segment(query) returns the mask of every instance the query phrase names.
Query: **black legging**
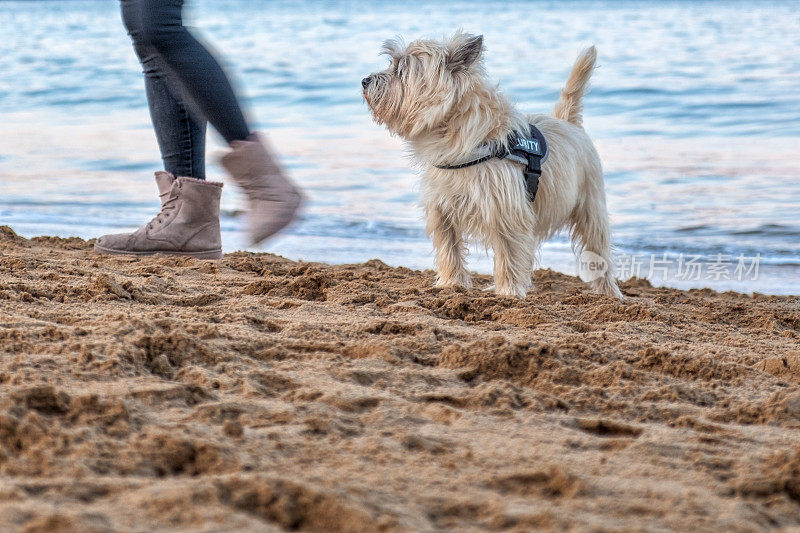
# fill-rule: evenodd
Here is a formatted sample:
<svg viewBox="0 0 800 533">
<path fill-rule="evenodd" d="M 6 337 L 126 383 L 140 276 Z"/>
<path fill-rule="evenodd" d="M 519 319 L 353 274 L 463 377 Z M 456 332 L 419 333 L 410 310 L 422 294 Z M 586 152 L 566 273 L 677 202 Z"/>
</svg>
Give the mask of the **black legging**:
<svg viewBox="0 0 800 533">
<path fill-rule="evenodd" d="M 244 140 L 251 134 L 248 125 L 226 74 L 211 53 L 183 26 L 182 17 L 183 0 L 121 0 L 123 21 L 133 41 L 135 50 L 144 70 L 148 103 L 166 170 L 174 174 L 204 179 L 205 129 L 207 120 L 230 143 L 236 140 Z"/>
</svg>

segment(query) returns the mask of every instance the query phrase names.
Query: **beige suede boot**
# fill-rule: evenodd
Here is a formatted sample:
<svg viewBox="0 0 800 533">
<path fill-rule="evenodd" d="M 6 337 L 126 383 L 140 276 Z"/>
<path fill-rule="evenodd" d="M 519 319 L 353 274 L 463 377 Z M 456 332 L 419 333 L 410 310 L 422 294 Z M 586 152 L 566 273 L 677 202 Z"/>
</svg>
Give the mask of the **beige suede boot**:
<svg viewBox="0 0 800 533">
<path fill-rule="evenodd" d="M 238 186 L 242 188 L 248 199 L 247 227 L 251 245 L 257 244 L 281 230 L 292 221 L 303 199 L 302 193 L 286 175 L 265 140 L 257 134 L 253 134 L 246 141 L 234 141 L 231 145 L 232 150 L 222 158 L 221 162 Z"/>
<path fill-rule="evenodd" d="M 184 177 L 174 178 L 170 173 L 160 172 L 155 175 L 162 203 L 162 210 L 150 222 L 133 233 L 101 236 L 95 243 L 95 250 L 100 253 L 107 254 L 150 255 L 158 253 L 194 257 L 204 259 L 217 259 L 221 257 L 221 240 L 219 218 L 219 208 L 222 183 L 210 182 Z"/>
</svg>

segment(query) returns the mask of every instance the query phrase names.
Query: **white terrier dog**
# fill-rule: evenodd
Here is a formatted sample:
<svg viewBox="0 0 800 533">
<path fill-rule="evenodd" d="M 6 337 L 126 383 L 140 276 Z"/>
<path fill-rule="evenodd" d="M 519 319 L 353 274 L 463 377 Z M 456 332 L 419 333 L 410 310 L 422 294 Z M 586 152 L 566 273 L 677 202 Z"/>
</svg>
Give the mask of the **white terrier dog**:
<svg viewBox="0 0 800 533">
<path fill-rule="evenodd" d="M 494 290 L 498 295 L 524 297 L 531 286 L 531 275 L 539 245 L 563 228 L 569 228 L 575 250 L 595 252 L 605 264 L 605 271 L 590 282 L 594 290 L 602 294 L 622 298 L 611 269 L 610 232 L 600 158 L 582 126 L 582 100 L 597 57 L 593 46 L 579 56 L 552 115 L 522 115 L 488 78 L 482 65 L 483 37 L 458 32 L 447 42 L 417 40 L 404 47 L 396 41 L 387 41 L 382 51 L 392 59 L 389 68 L 363 79 L 364 96 L 376 121 L 407 141 L 424 171 L 422 179 L 422 202 L 425 210 L 427 231 L 436 249 L 437 285 L 471 287 L 471 277 L 465 266 L 465 239 L 475 238 L 494 250 Z M 533 135 L 532 124 L 543 135 L 550 152 L 541 163 L 539 185 L 525 186 L 531 169 L 510 156 L 515 139 L 527 139 Z"/>
</svg>

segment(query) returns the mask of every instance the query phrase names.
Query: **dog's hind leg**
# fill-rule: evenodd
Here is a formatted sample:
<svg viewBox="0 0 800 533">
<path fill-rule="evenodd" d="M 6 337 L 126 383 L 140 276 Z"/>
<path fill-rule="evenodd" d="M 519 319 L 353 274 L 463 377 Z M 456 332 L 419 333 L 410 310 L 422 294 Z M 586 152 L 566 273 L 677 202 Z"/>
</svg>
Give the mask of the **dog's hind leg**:
<svg viewBox="0 0 800 533">
<path fill-rule="evenodd" d="M 436 255 L 437 281 L 436 286 L 456 286 L 471 288 L 472 284 L 471 277 L 465 266 L 466 248 L 463 241 L 461 231 L 453 217 L 446 214 L 437 205 L 426 209 L 426 232 L 432 239 Z"/>
<path fill-rule="evenodd" d="M 531 277 L 535 256 L 535 246 L 534 239 L 528 235 L 516 238 L 510 238 L 495 232 L 490 239 L 490 244 L 494 252 L 494 270 L 495 292 L 498 295 L 524 298 L 531 285 Z"/>
<path fill-rule="evenodd" d="M 603 272 L 589 282 L 595 292 L 619 299 L 623 298 L 613 271 L 613 259 L 611 253 L 610 230 L 610 224 L 606 207 L 604 190 L 602 188 L 602 177 L 601 173 L 596 179 L 585 200 L 583 205 L 576 209 L 572 217 L 572 239 L 576 250 L 579 254 L 584 251 L 591 252 L 602 258 L 605 267 Z"/>
</svg>

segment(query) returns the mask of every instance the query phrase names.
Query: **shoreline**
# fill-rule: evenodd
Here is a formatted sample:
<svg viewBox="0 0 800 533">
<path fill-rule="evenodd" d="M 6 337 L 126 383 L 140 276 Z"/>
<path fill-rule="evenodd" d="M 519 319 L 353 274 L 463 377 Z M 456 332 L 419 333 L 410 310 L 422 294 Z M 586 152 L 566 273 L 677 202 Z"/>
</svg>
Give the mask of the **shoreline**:
<svg viewBox="0 0 800 533">
<path fill-rule="evenodd" d="M 653 287 L 683 290 L 710 289 L 719 292 L 731 291 L 748 295 L 756 293 L 765 295 L 792 296 L 800 293 L 800 263 L 774 263 L 771 258 L 760 258 L 757 279 L 736 279 L 737 256 L 723 254 L 728 260 L 724 268 L 730 279 L 714 280 L 709 268 L 715 264 L 716 254 L 685 254 L 670 252 L 649 253 L 633 251 L 620 251 L 619 246 L 614 253 L 617 272 L 626 271 L 630 280 L 634 261 L 642 273 L 636 279 L 646 279 Z M 272 240 L 267 245 L 270 251 L 255 249 L 249 252 L 240 248 L 245 246 L 241 231 L 223 230 L 223 243 L 234 243 L 223 247 L 223 253 L 270 253 L 303 263 L 321 263 L 333 267 L 377 259 L 395 268 L 409 268 L 413 270 L 428 270 L 433 268 L 433 250 L 423 260 L 418 252 L 419 241 L 402 241 L 390 252 L 375 258 L 375 250 L 371 249 L 372 238 L 347 238 L 288 233 Z M 536 269 L 551 270 L 570 276 L 577 275 L 577 260 L 569 242 L 552 240 L 544 243 L 539 255 L 544 263 Z M 467 260 L 469 270 L 475 275 L 489 275 L 492 270 L 492 255 L 485 253 L 476 246 L 471 246 Z M 683 257 L 687 263 L 692 259 L 700 261 L 700 279 L 682 279 L 678 264 L 679 257 Z M 94 231 L 99 234 L 130 231 L 136 228 L 120 227 L 100 227 Z M 651 260 L 658 275 L 647 279 Z M 745 269 L 753 264 L 754 256 L 745 256 Z M 666 253 L 668 273 L 661 272 L 664 254 Z M 28 238 L 37 238 L 26 231 L 21 234 Z M 430 240 L 424 239 L 424 246 L 430 247 Z M 408 262 L 409 255 L 415 259 Z M 685 275 L 688 268 L 683 266 Z M 67 239 L 74 237 L 57 237 Z M 332 256 L 333 260 L 325 261 Z"/>
<path fill-rule="evenodd" d="M 656 288 L 640 278 L 623 282 L 624 303 L 593 294 L 577 278 L 548 270 L 535 271 L 536 290 L 521 301 L 483 294 L 490 276 L 476 275 L 473 291 L 432 288 L 433 272 L 389 266 L 377 260 L 348 265 L 294 262 L 271 254 L 235 252 L 216 262 L 170 257 L 98 256 L 82 238 L 24 238 L 0 227 L 0 529 L 84 531 L 179 529 L 393 531 L 645 528 L 762 530 L 800 525 L 800 297 Z"/>
</svg>

